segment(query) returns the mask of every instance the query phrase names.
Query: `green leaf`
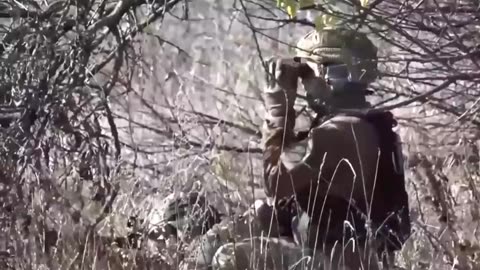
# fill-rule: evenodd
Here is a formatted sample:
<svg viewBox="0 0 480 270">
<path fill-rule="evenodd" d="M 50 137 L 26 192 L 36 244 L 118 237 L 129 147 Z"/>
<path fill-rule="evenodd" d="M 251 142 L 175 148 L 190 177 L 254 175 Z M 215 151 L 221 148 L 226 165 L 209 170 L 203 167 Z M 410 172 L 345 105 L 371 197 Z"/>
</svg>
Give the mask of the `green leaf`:
<svg viewBox="0 0 480 270">
<path fill-rule="evenodd" d="M 314 22 L 316 30 L 318 31 L 322 30 L 325 27 L 323 23 L 323 20 L 321 15 L 320 15 L 316 17 L 315 16 Z"/>
<path fill-rule="evenodd" d="M 287 12 L 290 18 L 296 17 L 295 16 L 297 12 L 297 7 L 293 5 L 288 5 L 286 11 L 287 9 Z"/>
<path fill-rule="evenodd" d="M 299 6 L 300 10 L 302 8 L 309 7 L 315 5 L 315 1 L 313 0 L 300 0 L 299 2 Z"/>
<path fill-rule="evenodd" d="M 317 16 L 314 21 L 315 27 L 318 32 L 324 28 L 333 28 L 337 25 L 338 21 L 339 20 L 335 17 L 330 15 L 324 14 Z"/>
<path fill-rule="evenodd" d="M 365 8 L 368 6 L 369 0 L 360 0 L 361 6 Z"/>
<path fill-rule="evenodd" d="M 277 7 L 283 8 L 286 11 L 290 18 L 291 18 L 295 17 L 298 10 L 298 2 L 297 2 L 294 0 L 277 0 Z"/>
</svg>

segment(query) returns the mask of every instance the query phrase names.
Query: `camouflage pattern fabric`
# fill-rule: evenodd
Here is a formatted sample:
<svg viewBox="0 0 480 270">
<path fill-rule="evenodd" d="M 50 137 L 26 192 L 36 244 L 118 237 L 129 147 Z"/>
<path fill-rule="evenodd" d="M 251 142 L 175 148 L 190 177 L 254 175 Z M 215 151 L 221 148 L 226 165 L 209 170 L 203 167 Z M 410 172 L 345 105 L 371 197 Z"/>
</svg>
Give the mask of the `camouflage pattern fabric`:
<svg viewBox="0 0 480 270">
<path fill-rule="evenodd" d="M 310 221 L 308 225 L 307 241 L 309 248 L 318 248 L 314 243 L 326 244 L 331 247 L 332 243 L 343 239 L 345 235 L 342 224 L 346 221 L 359 224 L 361 240 L 358 244 L 373 245 L 372 249 L 376 249 L 376 242 L 368 242 L 365 227 L 367 214 L 372 210 L 374 221 L 381 225 L 383 218 L 399 211 L 399 206 L 406 211 L 403 223 L 391 223 L 390 229 L 409 231 L 408 206 L 402 172 L 398 173 L 399 167 L 393 164 L 401 164 L 401 154 L 393 147 L 401 142 L 393 135 L 391 121 L 383 121 L 388 118 L 388 113 L 373 115 L 359 111 L 355 113 L 335 114 L 319 125 L 312 127 L 306 139 L 298 141 L 294 131 L 295 121 L 294 106 L 299 77 L 311 89 L 322 89 L 322 78 L 314 78 L 301 63 L 285 59 L 271 59 L 268 66 L 267 85 L 264 94 L 267 110 L 267 114 L 263 130 L 264 154 L 263 160 L 264 170 L 264 186 L 267 196 L 277 200 L 297 195 L 303 210 L 307 211 Z M 346 33 L 331 31 L 327 33 L 312 33 L 304 38 L 302 46 L 311 49 L 309 54 L 302 55 L 320 63 L 333 62 L 348 62 L 349 58 L 376 58 L 376 51 L 373 45 L 364 39 L 353 39 L 345 46 L 339 46 Z M 340 108 L 367 108 L 364 98 L 332 104 Z M 319 238 L 310 230 L 325 233 L 331 224 L 338 232 L 331 232 Z M 380 189 L 375 193 L 376 209 L 370 207 L 378 180 Z M 321 214 L 326 205 L 330 205 L 330 216 Z M 376 63 L 369 68 L 375 78 Z M 391 198 L 397 202 L 384 204 Z M 389 251 L 399 248 L 390 246 Z M 327 224 L 321 219 L 329 218 Z M 396 242 L 404 242 L 405 238 Z"/>
<path fill-rule="evenodd" d="M 248 238 L 262 236 L 275 237 L 279 236 L 279 230 L 275 222 L 269 222 L 273 219 L 266 203 L 261 203 L 240 216 L 235 218 L 225 218 L 220 223 L 216 224 L 205 234 L 195 239 L 189 246 L 186 257 L 182 263 L 181 269 L 210 269 L 214 255 L 220 247 L 226 244 L 234 242 L 238 242 Z"/>
<path fill-rule="evenodd" d="M 193 240 L 193 242 L 189 244 L 189 246 L 186 251 L 186 256 L 182 262 L 179 268 L 183 270 L 196 269 L 211 269 L 212 260 L 216 251 L 223 245 L 231 241 L 233 236 L 227 222 L 223 222 L 216 225 L 205 234 Z"/>
<path fill-rule="evenodd" d="M 267 113 L 262 132 L 264 146 L 263 167 L 265 192 L 274 202 L 274 209 L 263 206 L 237 220 L 225 220 L 215 226 L 191 244 L 181 269 L 299 269 L 306 268 L 336 270 L 378 269 L 378 242 L 368 239 L 371 233 L 366 221 L 372 196 L 380 204 L 390 196 L 389 192 L 396 192 L 401 196 L 393 197 L 398 203 L 385 204 L 384 208 L 377 206 L 372 211 L 375 223 L 405 205 L 403 174 L 398 173 L 400 160 L 391 160 L 393 148 L 398 139 L 392 137 L 390 122 L 382 118 L 388 115 L 349 114 L 333 115 L 320 125 L 312 127 L 306 139 L 299 141 L 294 131 L 296 114 L 294 106 L 299 79 L 311 89 L 325 87 L 321 77 L 312 79 L 311 64 L 300 63 L 292 59 L 269 59 L 266 78 L 267 86 L 264 92 Z M 318 62 L 343 62 L 353 67 L 356 58 L 375 59 L 370 63 L 368 76 L 363 78 L 369 83 L 376 75 L 376 50 L 369 40 L 361 37 L 352 38 L 345 47 L 342 41 L 352 33 L 331 31 L 323 34 L 310 33 L 299 44 L 310 51 L 306 54 L 297 53 L 302 57 Z M 346 101 L 338 100 L 330 104 L 341 108 L 367 108 L 368 104 L 364 98 L 356 98 Z M 398 229 L 407 225 L 392 222 L 389 229 Z M 377 176 L 380 183 L 380 191 L 374 193 L 374 188 L 377 184 Z M 386 244 L 379 244 L 389 251 L 397 249 Z M 396 181 L 393 187 L 384 181 Z M 379 156 L 379 149 L 387 152 Z M 381 169 L 377 173 L 379 157 Z M 397 151 L 392 156 L 399 156 Z"/>
<path fill-rule="evenodd" d="M 381 157 L 391 158 L 394 150 L 390 146 L 396 143 L 394 138 L 380 140 L 380 135 L 385 136 L 391 130 L 391 126 L 382 127 L 375 124 L 376 120 L 368 121 L 365 116 L 357 115 L 335 115 L 320 125 L 312 128 L 305 140 L 296 141 L 293 129 L 294 123 L 294 116 L 279 117 L 277 112 L 282 110 L 282 104 L 288 104 L 282 99 L 282 95 L 278 94 L 276 104 L 269 105 L 269 115 L 270 119 L 281 119 L 276 122 L 267 120 L 267 126 L 264 132 L 264 180 L 266 194 L 271 197 L 282 198 L 302 193 L 304 197 L 322 198 L 331 197 L 338 197 L 349 203 L 353 202 L 367 214 L 376 182 L 380 147 L 387 152 Z M 379 181 L 388 181 L 393 175 L 388 174 L 395 169 L 389 164 L 382 162 L 386 164 L 380 169 L 387 170 Z M 267 90 L 266 95 L 282 91 L 277 83 L 272 88 Z M 399 193 L 404 191 L 403 179 L 399 184 L 394 184 Z M 386 191 L 389 185 L 384 185 L 382 191 Z M 271 98 L 266 100 L 271 102 L 275 99 Z M 283 111 L 289 111 L 294 109 L 283 109 Z M 283 98 L 292 95 L 287 93 Z M 287 87 L 284 92 L 290 91 Z M 285 124 L 282 126 L 274 124 Z M 324 201 L 320 200 L 319 205 Z M 394 196 L 390 194 L 385 196 Z"/>
<path fill-rule="evenodd" d="M 363 175 L 360 175 L 360 162 L 363 168 L 375 168 L 378 155 L 376 150 L 379 146 L 378 137 L 373 126 L 356 117 L 346 116 L 335 117 L 311 130 L 307 140 L 296 142 L 294 133 L 295 117 L 294 105 L 298 78 L 301 74 L 300 67 L 284 59 L 270 61 L 267 87 L 264 94 L 267 108 L 267 114 L 263 131 L 264 145 L 264 169 L 265 189 L 267 196 L 280 198 L 289 197 L 302 190 L 311 188 L 316 189 L 311 183 L 318 183 L 318 191 L 325 193 L 318 196 L 324 197 L 327 191 L 334 196 L 339 196 L 349 201 L 352 193 L 354 198 L 358 200 L 369 198 L 368 193 L 364 193 L 363 186 L 353 184 L 354 177 L 359 176 L 367 181 L 367 192 L 372 186 L 372 180 L 376 172 L 369 170 L 363 170 Z M 362 179 L 356 182 L 361 183 Z M 331 179 L 333 175 L 336 179 Z"/>
<path fill-rule="evenodd" d="M 224 245 L 216 252 L 213 260 L 212 269 L 217 270 L 228 270 L 253 269 L 257 270 L 300 269 L 345 270 L 375 270 L 379 269 L 378 262 L 371 256 L 361 246 L 357 246 L 351 241 L 345 244 L 340 243 L 337 245 L 321 250 L 313 250 L 308 248 L 304 248 L 286 239 L 276 238 L 254 237 L 235 243 L 231 243 Z"/>
<path fill-rule="evenodd" d="M 342 63 L 347 65 L 354 79 L 357 79 L 368 84 L 374 81 L 378 77 L 377 62 L 377 49 L 370 39 L 363 33 L 357 31 L 346 29 L 332 29 L 326 28 L 319 32 L 315 30 L 311 31 L 299 40 L 297 44 L 296 57 L 300 58 L 304 58 L 319 64 L 330 63 Z"/>
<path fill-rule="evenodd" d="M 377 178 L 381 181 L 377 181 L 371 208 L 371 219 L 377 225 L 381 224 L 381 227 L 374 228 L 381 237 L 374 236 L 384 242 L 379 245 L 379 251 L 389 253 L 400 249 L 410 235 L 411 230 L 408 195 L 405 188 L 405 178 L 401 142 L 400 137 L 391 129 L 398 124 L 394 119 L 393 114 L 388 111 L 383 113 L 373 113 L 365 115 L 366 120 L 375 125 L 379 135 L 381 148 L 378 168 Z"/>
<path fill-rule="evenodd" d="M 268 196 L 281 198 L 290 196 L 304 190 L 310 190 L 317 193 L 318 197 L 324 197 L 328 194 L 332 196 L 337 196 L 349 201 L 353 199 L 360 202 L 370 198 L 375 178 L 379 144 L 378 136 L 373 126 L 357 117 L 347 116 L 337 116 L 319 126 L 312 129 L 307 139 L 299 142 L 286 142 L 281 150 L 283 144 L 272 142 L 265 144 L 265 188 Z"/>
<path fill-rule="evenodd" d="M 377 62 L 377 49 L 364 33 L 359 32 L 347 29 L 333 29 L 327 28 L 319 32 L 315 30 L 308 33 L 298 41 L 296 52 L 295 61 L 307 64 L 310 68 L 312 72 L 301 78 L 307 96 L 307 100 L 311 108 L 319 114 L 324 110 L 323 106 L 334 108 L 365 108 L 370 106 L 365 97 L 370 92 L 366 87 L 378 77 Z"/>
<path fill-rule="evenodd" d="M 215 207 L 207 202 L 208 201 L 204 195 L 193 191 L 186 194 L 180 193 L 177 197 L 173 198 L 167 203 L 166 208 L 163 213 L 163 218 L 176 235 L 182 238 L 187 235 L 190 237 L 194 237 L 203 234 L 215 224 L 221 221 L 221 215 Z"/>
<path fill-rule="evenodd" d="M 308 249 L 303 249 L 292 242 L 284 239 L 261 237 L 253 237 L 234 243 L 229 243 L 222 246 L 215 254 L 213 260 L 212 269 L 217 270 L 257 269 L 304 269 L 312 264 L 312 251 Z M 320 260 L 317 255 L 317 265 Z"/>
<path fill-rule="evenodd" d="M 190 245 L 189 256 L 181 263 L 180 270 L 195 269 L 234 270 L 247 269 L 307 269 L 311 267 L 318 269 L 342 270 L 359 269 L 363 265 L 364 269 L 378 269 L 377 261 L 360 246 L 353 244 L 352 240 L 348 239 L 343 243 L 337 243 L 333 245 L 320 248 L 315 251 L 302 244 L 295 243 L 292 238 L 278 237 L 265 237 L 266 231 L 258 231 L 247 228 L 246 223 L 235 225 L 231 221 L 217 225 Z M 364 260 L 362 256 L 369 256 Z"/>
</svg>

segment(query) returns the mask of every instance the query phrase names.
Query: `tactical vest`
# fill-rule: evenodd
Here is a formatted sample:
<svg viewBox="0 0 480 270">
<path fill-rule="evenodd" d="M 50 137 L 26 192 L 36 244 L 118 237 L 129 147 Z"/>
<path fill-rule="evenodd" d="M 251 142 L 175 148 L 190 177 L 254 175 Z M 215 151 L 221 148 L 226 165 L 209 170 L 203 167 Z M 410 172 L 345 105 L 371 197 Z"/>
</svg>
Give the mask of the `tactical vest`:
<svg viewBox="0 0 480 270">
<path fill-rule="evenodd" d="M 356 113 L 340 113 L 344 115 L 359 117 L 371 123 L 375 128 L 379 137 L 380 153 L 376 186 L 373 195 L 373 202 L 370 223 L 374 233 L 373 237 L 382 242 L 380 249 L 390 251 L 399 250 L 411 233 L 411 227 L 410 223 L 408 195 L 405 189 L 405 178 L 401 142 L 398 134 L 392 130 L 397 124 L 391 112 L 368 111 Z M 319 236 L 321 241 L 332 242 L 354 236 L 361 239 L 367 237 L 367 230 L 364 229 L 367 221 L 367 214 L 369 209 L 365 209 L 364 204 L 356 205 L 338 198 L 326 198 L 324 209 L 331 212 L 329 232 Z M 355 233 L 350 234 L 343 229 L 344 216 L 343 211 L 351 211 L 348 220 L 356 229 Z M 298 203 L 304 208 L 312 202 L 302 201 L 304 196 L 297 194 Z M 322 122 L 341 114 L 330 114 L 317 121 Z M 298 139 L 305 139 L 308 132 L 298 135 Z"/>
</svg>

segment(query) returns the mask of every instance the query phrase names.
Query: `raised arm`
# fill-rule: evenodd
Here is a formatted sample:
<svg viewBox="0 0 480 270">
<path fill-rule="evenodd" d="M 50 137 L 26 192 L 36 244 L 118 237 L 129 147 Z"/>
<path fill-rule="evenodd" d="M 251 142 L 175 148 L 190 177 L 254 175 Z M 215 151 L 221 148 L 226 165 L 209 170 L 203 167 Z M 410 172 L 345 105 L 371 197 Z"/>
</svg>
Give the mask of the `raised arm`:
<svg viewBox="0 0 480 270">
<path fill-rule="evenodd" d="M 262 132 L 264 152 L 263 160 L 264 170 L 265 191 L 269 197 L 273 197 L 277 195 L 281 197 L 293 191 L 291 185 L 287 186 L 286 181 L 291 178 L 285 162 L 281 160 L 281 154 L 294 143 L 295 139 L 294 129 L 295 123 L 295 114 L 294 105 L 297 91 L 298 79 L 302 71 L 302 65 L 291 59 L 271 59 L 268 63 L 268 72 L 266 76 L 266 87 L 263 93 L 266 105 L 266 116 Z M 282 186 L 277 189 L 277 183 L 282 183 Z"/>
</svg>

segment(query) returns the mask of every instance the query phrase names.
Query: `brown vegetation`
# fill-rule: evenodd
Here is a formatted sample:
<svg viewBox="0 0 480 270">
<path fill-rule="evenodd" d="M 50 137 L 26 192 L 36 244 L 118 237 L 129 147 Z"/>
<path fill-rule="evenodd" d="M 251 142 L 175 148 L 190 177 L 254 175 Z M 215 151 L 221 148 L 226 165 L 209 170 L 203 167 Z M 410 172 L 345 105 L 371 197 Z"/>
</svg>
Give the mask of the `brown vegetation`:
<svg viewBox="0 0 480 270">
<path fill-rule="evenodd" d="M 226 214 L 243 211 L 256 198 L 262 197 L 259 160 L 263 103 L 260 95 L 264 82 L 263 60 L 268 56 L 292 54 L 288 46 L 312 27 L 311 10 L 301 11 L 296 18 L 290 19 L 269 0 L 251 1 L 204 0 L 192 1 L 169 0 L 145 1 L 138 0 L 20 1 L 0 1 L 1 37 L 0 90 L 1 158 L 0 183 L 0 269 L 109 269 L 123 269 L 137 257 L 137 269 L 179 265 L 174 252 L 158 250 L 158 246 L 145 246 L 141 251 L 124 247 L 128 233 L 127 216 L 138 215 L 150 223 L 157 221 L 163 198 L 173 191 L 188 191 L 196 180 L 201 181 L 208 198 Z M 477 2 L 441 0 L 413 1 L 380 0 L 374 2 L 356 19 L 379 47 L 382 76 L 373 86 L 377 105 L 392 108 L 400 123 L 398 130 L 403 140 L 408 170 L 408 185 L 414 233 L 397 258 L 397 263 L 408 269 L 477 269 L 480 265 L 479 215 L 479 100 L 480 14 Z M 307 128 L 310 120 L 308 109 L 304 109 L 297 125 L 300 129 Z M 307 105 L 300 92 L 298 111 Z"/>
</svg>

